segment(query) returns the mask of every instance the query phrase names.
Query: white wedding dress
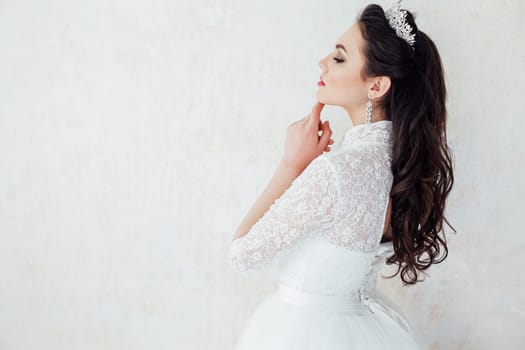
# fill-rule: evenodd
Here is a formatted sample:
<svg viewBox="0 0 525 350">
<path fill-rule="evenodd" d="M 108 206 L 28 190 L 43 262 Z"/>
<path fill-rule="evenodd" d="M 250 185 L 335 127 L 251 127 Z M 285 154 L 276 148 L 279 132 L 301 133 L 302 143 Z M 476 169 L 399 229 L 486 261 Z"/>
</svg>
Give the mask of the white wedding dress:
<svg viewBox="0 0 525 350">
<path fill-rule="evenodd" d="M 246 324 L 236 344 L 235 350 L 418 350 L 411 328 L 405 319 L 376 294 L 376 280 L 387 255 L 393 253 L 392 243 L 381 243 L 389 196 L 393 180 L 391 169 L 392 145 L 392 121 L 380 121 L 369 124 L 355 125 L 347 131 L 337 148 L 314 159 L 301 174 L 252 227 L 246 235 L 233 241 L 229 250 L 229 262 L 232 269 L 242 275 L 251 274 L 275 261 L 279 263 L 279 283 L 277 289 L 264 298 Z"/>
</svg>

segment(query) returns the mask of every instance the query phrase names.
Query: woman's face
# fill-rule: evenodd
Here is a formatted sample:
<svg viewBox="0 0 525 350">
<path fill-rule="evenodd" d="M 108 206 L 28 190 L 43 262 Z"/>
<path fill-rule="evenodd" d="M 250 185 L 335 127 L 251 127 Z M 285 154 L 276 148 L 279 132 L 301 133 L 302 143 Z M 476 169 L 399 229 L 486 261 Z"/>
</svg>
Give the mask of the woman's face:
<svg viewBox="0 0 525 350">
<path fill-rule="evenodd" d="M 336 48 L 327 56 L 318 63 L 322 70 L 321 78 L 325 85 L 318 88 L 317 93 L 317 98 L 319 102 L 330 105 L 335 105 L 343 107 L 349 113 L 352 118 L 360 111 L 364 108 L 368 99 L 368 91 L 366 82 L 362 80 L 360 75 L 364 62 L 364 57 L 361 51 L 364 41 L 359 28 L 356 23 L 346 30 L 336 43 Z"/>
</svg>

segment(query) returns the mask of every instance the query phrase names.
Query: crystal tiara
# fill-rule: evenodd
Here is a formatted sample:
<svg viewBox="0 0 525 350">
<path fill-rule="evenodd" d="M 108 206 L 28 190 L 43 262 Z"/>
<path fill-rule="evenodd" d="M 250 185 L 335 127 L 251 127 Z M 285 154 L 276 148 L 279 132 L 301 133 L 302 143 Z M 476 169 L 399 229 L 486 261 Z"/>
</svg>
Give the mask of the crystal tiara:
<svg viewBox="0 0 525 350">
<path fill-rule="evenodd" d="M 412 28 L 406 21 L 407 11 L 401 9 L 401 4 L 402 0 L 397 0 L 390 8 L 385 11 L 385 16 L 388 21 L 390 26 L 396 31 L 396 35 L 404 40 L 414 49 L 415 37 L 415 33 L 411 35 Z"/>
</svg>

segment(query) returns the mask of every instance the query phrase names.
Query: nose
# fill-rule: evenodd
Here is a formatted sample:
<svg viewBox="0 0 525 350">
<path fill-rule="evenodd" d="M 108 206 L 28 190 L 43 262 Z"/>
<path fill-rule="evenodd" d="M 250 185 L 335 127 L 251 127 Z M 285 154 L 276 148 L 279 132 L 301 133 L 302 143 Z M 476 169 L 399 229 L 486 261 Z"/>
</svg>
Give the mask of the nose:
<svg viewBox="0 0 525 350">
<path fill-rule="evenodd" d="M 321 59 L 318 64 L 319 66 L 322 70 L 324 73 L 326 70 L 326 66 L 324 62 L 325 62 L 326 57 L 325 57 Z"/>
</svg>

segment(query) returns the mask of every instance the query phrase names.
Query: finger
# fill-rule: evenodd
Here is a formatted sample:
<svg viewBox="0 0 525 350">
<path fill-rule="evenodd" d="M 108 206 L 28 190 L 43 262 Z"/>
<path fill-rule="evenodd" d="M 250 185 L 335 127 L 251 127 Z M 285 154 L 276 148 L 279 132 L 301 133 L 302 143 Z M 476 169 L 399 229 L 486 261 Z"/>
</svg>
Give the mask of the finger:
<svg viewBox="0 0 525 350">
<path fill-rule="evenodd" d="M 323 125 L 325 123 L 320 120 L 319 121 L 319 124 L 317 132 L 318 134 L 318 142 L 320 139 L 320 135 L 321 137 L 320 133 L 322 132 Z"/>
<path fill-rule="evenodd" d="M 323 131 L 321 136 L 319 140 L 319 145 L 320 149 L 324 149 L 328 144 L 332 135 L 332 132 L 329 125 L 329 121 L 328 121 L 323 124 L 322 132 Z"/>
<path fill-rule="evenodd" d="M 315 125 L 316 127 L 320 122 L 320 114 L 324 106 L 324 104 L 320 102 L 317 102 L 312 109 L 309 120 L 310 125 L 313 126 Z"/>
</svg>

